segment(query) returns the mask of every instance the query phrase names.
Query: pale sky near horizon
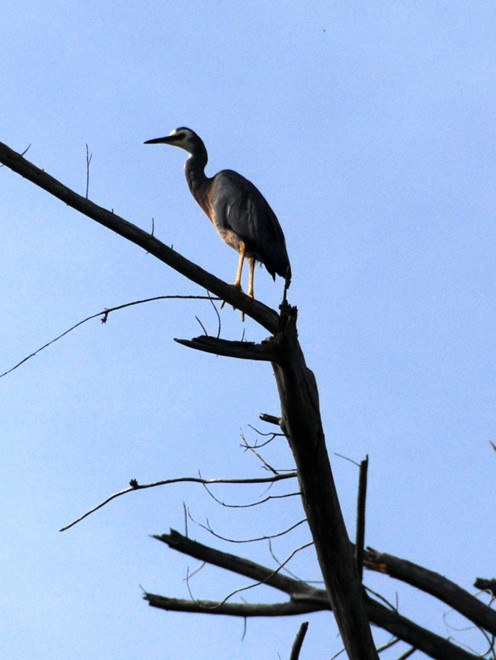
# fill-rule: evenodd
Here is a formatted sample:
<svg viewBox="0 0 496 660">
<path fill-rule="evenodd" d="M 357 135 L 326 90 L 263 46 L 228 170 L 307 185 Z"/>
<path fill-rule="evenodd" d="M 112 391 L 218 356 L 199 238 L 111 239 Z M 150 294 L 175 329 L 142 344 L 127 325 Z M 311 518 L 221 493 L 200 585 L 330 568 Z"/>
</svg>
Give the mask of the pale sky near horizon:
<svg viewBox="0 0 496 660">
<path fill-rule="evenodd" d="M 495 577 L 494 548 L 488 530 L 494 517 L 496 456 L 489 442 L 496 442 L 496 228 L 496 6 L 488 2 L 208 2 L 90 2 L 21 1 L 4 6 L 0 31 L 0 70 L 3 86 L 1 140 L 51 174 L 83 195 L 86 187 L 86 143 L 91 154 L 89 198 L 147 230 L 154 226 L 157 237 L 220 278 L 233 282 L 238 257 L 220 241 L 190 195 L 183 176 L 184 151 L 142 143 L 185 124 L 200 133 L 209 151 L 208 174 L 231 167 L 254 182 L 272 205 L 285 232 L 293 273 L 289 302 L 298 306 L 301 345 L 318 382 L 328 447 L 350 536 L 354 536 L 357 469 L 351 462 L 370 456 L 366 544 L 436 570 L 472 592 L 475 577 Z M 209 302 L 165 301 L 136 306 L 84 325 L 0 380 L 2 459 L 0 570 L 0 654 L 9 660 L 202 658 L 287 659 L 301 620 L 311 622 L 300 659 L 331 658 L 341 647 L 335 624 L 328 612 L 275 621 L 238 619 L 167 613 L 147 607 L 141 590 L 187 598 L 186 574 L 199 566 L 149 537 L 175 528 L 184 532 L 184 502 L 195 520 L 209 523 L 219 535 L 241 540 L 279 532 L 303 518 L 296 497 L 242 510 L 219 507 L 200 486 L 183 485 L 143 491 L 118 499 L 62 535 L 58 530 L 136 478 L 140 484 L 180 476 L 263 477 L 261 462 L 241 448 L 241 433 L 251 442 L 268 429 L 258 418 L 260 413 L 278 414 L 278 397 L 271 369 L 266 364 L 239 362 L 194 352 L 172 341 L 203 333 L 217 331 L 217 317 Z M 2 167 L 0 235 L 0 373 L 82 319 L 105 308 L 154 296 L 205 293 L 141 251 Z M 482 652 L 486 640 L 442 606 L 394 580 L 365 572 L 365 582 L 419 623 Z M 206 567 L 189 582 L 195 598 L 220 599 L 248 582 Z M 190 520 L 189 535 L 199 541 L 275 567 L 268 543 L 233 544 L 216 539 Z M 227 307 L 221 313 L 223 338 L 259 341 L 268 334 Z M 277 309 L 283 285 L 257 268 L 256 293 L 263 302 Z M 301 551 L 288 567 L 303 580 L 319 579 L 313 549 Z M 310 539 L 302 526 L 272 545 L 280 561 Z M 248 503 L 265 494 L 264 488 L 220 488 L 215 494 L 228 503 Z M 276 439 L 263 453 L 268 462 L 281 470 L 293 467 L 285 442 Z M 242 593 L 249 602 L 279 602 L 283 594 L 262 587 Z M 391 660 L 402 654 L 399 646 L 380 657 Z M 375 630 L 378 644 L 390 637 Z"/>
</svg>

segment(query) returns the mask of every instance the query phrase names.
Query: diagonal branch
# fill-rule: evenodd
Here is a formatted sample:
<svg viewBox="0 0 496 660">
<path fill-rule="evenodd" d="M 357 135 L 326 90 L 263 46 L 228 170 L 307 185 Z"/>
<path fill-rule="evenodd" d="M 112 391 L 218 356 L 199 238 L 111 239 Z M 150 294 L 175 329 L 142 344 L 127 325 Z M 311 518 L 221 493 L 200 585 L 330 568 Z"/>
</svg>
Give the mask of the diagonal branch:
<svg viewBox="0 0 496 660">
<path fill-rule="evenodd" d="M 406 560 L 368 548 L 364 560 L 365 568 L 387 574 L 393 578 L 398 579 L 435 597 L 448 605 L 474 623 L 496 636 L 496 612 L 471 594 L 440 574 Z"/>
<path fill-rule="evenodd" d="M 298 581 L 285 575 L 279 573 L 247 559 L 209 547 L 184 536 L 175 530 L 171 529 L 169 534 L 156 535 L 152 537 L 166 544 L 172 549 L 210 564 L 238 574 L 265 584 L 286 593 L 292 597 L 297 594 L 310 598 L 318 593 L 320 602 L 328 603 L 325 591 L 316 589 L 303 582 Z"/>
<path fill-rule="evenodd" d="M 139 246 L 192 281 L 205 288 L 254 319 L 273 334 L 279 326 L 279 316 L 276 312 L 262 303 L 249 297 L 239 290 L 216 277 L 170 248 L 150 234 L 115 214 L 101 207 L 75 192 L 27 160 L 6 145 L 0 142 L 0 162 L 12 170 L 48 192 L 76 210 Z"/>
</svg>

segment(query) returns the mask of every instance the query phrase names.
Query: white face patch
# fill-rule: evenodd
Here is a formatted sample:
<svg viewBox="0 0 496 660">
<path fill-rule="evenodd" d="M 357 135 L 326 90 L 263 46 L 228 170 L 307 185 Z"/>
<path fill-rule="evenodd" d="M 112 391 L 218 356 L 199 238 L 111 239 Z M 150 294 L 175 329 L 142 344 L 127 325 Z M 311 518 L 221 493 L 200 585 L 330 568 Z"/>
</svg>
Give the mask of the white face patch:
<svg viewBox="0 0 496 660">
<path fill-rule="evenodd" d="M 170 137 L 174 137 L 177 139 L 175 141 L 170 143 L 174 146 L 181 148 L 191 154 L 192 144 L 192 140 L 194 133 L 189 129 L 184 127 L 180 127 L 171 131 L 169 134 Z"/>
</svg>

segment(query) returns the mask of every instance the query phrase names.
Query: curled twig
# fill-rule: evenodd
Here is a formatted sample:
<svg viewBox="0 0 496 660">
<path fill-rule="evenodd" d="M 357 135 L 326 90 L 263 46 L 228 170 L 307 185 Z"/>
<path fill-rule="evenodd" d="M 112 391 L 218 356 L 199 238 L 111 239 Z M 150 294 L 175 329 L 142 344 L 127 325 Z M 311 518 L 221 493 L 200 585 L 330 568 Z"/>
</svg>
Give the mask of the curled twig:
<svg viewBox="0 0 496 660">
<path fill-rule="evenodd" d="M 267 496 L 262 499 L 252 502 L 245 504 L 230 504 L 224 501 L 217 497 L 208 489 L 207 485 L 204 484 L 205 489 L 211 498 L 217 503 L 222 506 L 226 508 L 250 508 L 264 504 L 271 500 L 280 499 L 302 495 L 299 491 L 284 494 L 280 495 L 271 495 Z"/>
<path fill-rule="evenodd" d="M 196 524 L 203 529 L 207 531 L 215 537 L 221 540 L 239 544 L 256 542 L 280 537 L 285 535 L 292 531 L 300 525 L 306 522 L 308 520 L 305 518 L 292 525 L 288 528 L 278 533 L 247 539 L 238 540 L 223 536 L 215 532 L 211 527 L 207 518 L 207 524 L 203 524 L 193 518 L 190 511 L 189 514 L 189 518 Z M 271 478 L 275 479 L 276 475 Z M 296 472 L 295 474 L 292 476 L 296 476 Z"/>
</svg>

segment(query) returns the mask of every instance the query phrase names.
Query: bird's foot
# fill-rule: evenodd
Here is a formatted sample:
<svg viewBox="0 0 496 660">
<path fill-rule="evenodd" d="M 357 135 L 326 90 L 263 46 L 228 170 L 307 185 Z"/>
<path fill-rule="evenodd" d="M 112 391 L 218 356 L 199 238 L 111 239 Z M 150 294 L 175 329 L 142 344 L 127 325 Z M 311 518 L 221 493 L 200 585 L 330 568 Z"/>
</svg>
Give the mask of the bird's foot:
<svg viewBox="0 0 496 660">
<path fill-rule="evenodd" d="M 232 286 L 238 290 L 242 292 L 243 292 L 243 290 L 240 282 L 235 282 Z M 223 300 L 220 306 L 220 309 L 223 309 L 227 301 Z M 243 323 L 245 320 L 245 316 L 244 312 L 241 312 L 241 319 Z M 249 296 L 253 298 L 253 293 L 248 293 Z M 233 310 L 235 311 L 236 309 L 233 305 Z"/>
<path fill-rule="evenodd" d="M 243 292 L 243 290 L 240 282 L 235 282 L 232 286 L 238 290 L 242 292 Z M 221 304 L 220 309 L 223 309 L 226 303 L 225 299 Z M 236 309 L 233 305 L 233 309 L 235 310 Z"/>
</svg>

